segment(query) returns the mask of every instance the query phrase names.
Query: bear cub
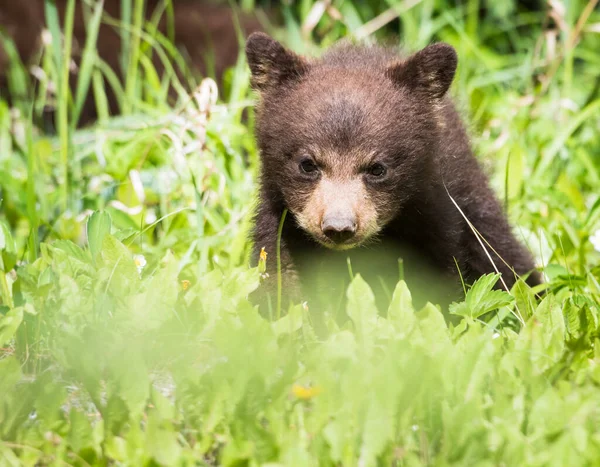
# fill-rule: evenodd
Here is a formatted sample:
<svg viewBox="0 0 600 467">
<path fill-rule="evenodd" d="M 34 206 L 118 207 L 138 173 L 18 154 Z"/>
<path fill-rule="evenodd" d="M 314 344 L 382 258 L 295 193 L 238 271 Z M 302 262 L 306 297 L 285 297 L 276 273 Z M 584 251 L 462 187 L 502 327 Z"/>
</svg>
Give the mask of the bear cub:
<svg viewBox="0 0 600 467">
<path fill-rule="evenodd" d="M 447 278 L 461 290 L 459 277 L 469 283 L 486 273 L 501 272 L 502 281 L 497 286 L 510 288 L 519 276 L 529 273 L 527 281 L 532 286 L 541 282 L 530 255 L 513 235 L 507 219 L 472 151 L 465 129 L 451 100 L 446 95 L 457 68 L 457 54 L 449 44 L 435 43 L 408 57 L 400 57 L 393 50 L 372 46 L 338 45 L 318 59 L 307 59 L 288 50 L 265 33 L 254 33 L 247 39 L 246 52 L 251 74 L 251 84 L 260 96 L 256 111 L 256 136 L 262 162 L 258 207 L 255 216 L 253 261 L 256 265 L 262 247 L 267 253 L 267 277 L 258 294 L 273 294 L 276 289 L 277 275 L 276 248 L 279 224 L 285 209 L 289 210 L 282 231 L 280 251 L 284 297 L 295 302 L 320 294 L 331 298 L 341 290 L 332 271 L 338 271 L 348 281 L 348 256 L 351 268 L 363 267 L 375 277 L 387 269 L 393 272 L 392 288 L 398 278 L 398 258 L 416 262 L 406 266 L 407 271 L 419 271 L 421 286 L 430 290 Z"/>
</svg>

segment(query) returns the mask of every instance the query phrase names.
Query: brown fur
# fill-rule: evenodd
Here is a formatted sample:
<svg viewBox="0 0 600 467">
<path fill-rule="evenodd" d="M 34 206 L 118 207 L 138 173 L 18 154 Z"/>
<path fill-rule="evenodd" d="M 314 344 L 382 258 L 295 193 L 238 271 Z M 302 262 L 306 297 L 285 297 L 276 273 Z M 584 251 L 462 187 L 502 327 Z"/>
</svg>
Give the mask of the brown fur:
<svg viewBox="0 0 600 467">
<path fill-rule="evenodd" d="M 335 280 L 333 275 L 319 276 L 314 273 L 326 263 L 336 264 L 343 271 L 346 256 L 378 274 L 385 268 L 395 268 L 398 256 L 417 260 L 411 267 L 413 271 L 428 271 L 420 281 L 429 289 L 449 275 L 457 285 L 457 263 L 464 278 L 470 282 L 494 268 L 467 223 L 451 201 L 449 193 L 469 219 L 500 256 L 490 253 L 506 284 L 512 286 L 517 276 L 533 270 L 532 258 L 513 235 L 505 216 L 471 150 L 465 130 L 451 101 L 445 96 L 454 76 L 457 60 L 455 50 L 445 44 L 434 44 L 404 60 L 385 48 L 344 45 L 332 49 L 320 59 L 305 59 L 286 50 L 278 43 L 264 34 L 256 33 L 249 38 L 246 49 L 254 87 L 260 92 L 256 134 L 262 160 L 259 202 L 254 229 L 255 261 L 261 247 L 269 253 L 267 268 L 270 278 L 262 289 L 273 292 L 274 287 L 277 228 L 284 208 L 290 212 L 283 231 L 281 253 L 285 295 L 294 301 L 309 296 L 317 289 L 324 289 L 330 295 Z M 323 226 L 327 216 L 346 222 L 350 238 L 337 243 L 328 239 Z M 540 277 L 534 272 L 527 281 L 531 284 L 539 284 Z M 301 167 L 306 159 L 310 160 L 309 174 Z M 377 163 L 386 169 L 380 174 Z"/>
<path fill-rule="evenodd" d="M 239 48 L 234 22 L 233 11 L 227 6 L 217 5 L 205 1 L 179 0 L 173 2 L 174 14 L 175 45 L 185 53 L 189 59 L 191 68 L 203 75 L 211 71 L 206 66 L 206 56 L 211 54 L 214 61 L 214 73 L 220 80 L 225 70 L 236 63 Z M 44 0 L 33 0 L 15 1 L 1 0 L 0 5 L 0 26 L 15 43 L 23 62 L 29 64 L 33 61 L 41 45 L 41 33 L 45 25 Z M 107 24 L 101 24 L 97 45 L 98 54 L 119 76 L 123 75 L 120 65 L 121 43 L 119 32 Z M 86 41 L 86 25 L 83 18 L 82 2 L 77 0 L 74 25 L 73 58 L 78 63 Z M 0 43 L 0 94 L 4 94 L 7 87 L 8 56 Z M 246 15 L 239 15 L 242 31 L 245 35 L 262 29 L 256 18 Z M 95 103 L 90 94 L 83 111 L 82 124 L 94 121 L 96 117 Z M 105 0 L 104 11 L 113 18 L 120 18 L 120 0 Z M 159 4 L 159 0 L 147 0 L 146 5 L 146 16 L 148 20 Z M 119 112 L 116 98 L 107 86 L 110 109 L 114 113 Z M 55 0 L 60 17 L 64 18 L 67 0 Z M 165 14 L 159 25 L 159 32 L 166 33 Z M 157 71 L 162 72 L 163 67 L 159 60 L 154 60 Z M 76 84 L 76 75 L 72 75 L 72 83 Z"/>
</svg>

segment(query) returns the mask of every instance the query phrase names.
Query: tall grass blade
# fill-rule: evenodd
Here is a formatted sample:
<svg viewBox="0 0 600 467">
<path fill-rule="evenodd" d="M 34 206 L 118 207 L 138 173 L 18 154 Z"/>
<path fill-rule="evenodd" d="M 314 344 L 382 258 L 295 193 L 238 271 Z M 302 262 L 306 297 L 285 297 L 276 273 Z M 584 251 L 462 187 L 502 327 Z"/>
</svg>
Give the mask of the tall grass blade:
<svg viewBox="0 0 600 467">
<path fill-rule="evenodd" d="M 99 0 L 95 5 L 91 19 L 88 26 L 85 45 L 79 70 L 78 80 L 75 95 L 75 100 L 73 113 L 71 121 L 72 129 L 76 126 L 79 120 L 83 106 L 88 95 L 94 67 L 97 57 L 96 48 L 104 4 L 104 0 Z"/>
<path fill-rule="evenodd" d="M 141 50 L 141 42 L 144 14 L 145 0 L 134 0 L 133 21 L 131 31 L 130 53 L 125 82 L 125 99 L 123 107 L 123 111 L 126 115 L 132 112 L 133 106 L 137 99 L 139 67 L 139 61 Z"/>
</svg>

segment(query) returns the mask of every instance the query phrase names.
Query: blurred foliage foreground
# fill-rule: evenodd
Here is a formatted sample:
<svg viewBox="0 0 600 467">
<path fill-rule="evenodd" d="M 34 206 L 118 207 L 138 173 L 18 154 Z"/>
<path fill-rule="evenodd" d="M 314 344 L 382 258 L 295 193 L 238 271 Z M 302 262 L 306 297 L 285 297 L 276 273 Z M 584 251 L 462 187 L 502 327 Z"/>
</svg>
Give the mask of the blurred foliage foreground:
<svg viewBox="0 0 600 467">
<path fill-rule="evenodd" d="M 139 12 L 144 2 L 123 1 L 129 24 L 112 24 L 132 34 L 123 62 L 129 71 L 123 84 L 94 56 L 94 32 L 105 19 L 97 3 L 87 4 L 89 43 L 76 73 L 69 61 L 69 16 L 61 22 L 50 2 L 45 3 L 49 27 L 37 65 L 24 67 L 6 35 L 1 39 L 12 60 L 8 73 L 11 95 L 29 97 L 0 103 L 0 465 L 596 465 L 600 456 L 600 284 L 600 78 L 600 19 L 595 2 L 550 2 L 546 12 L 523 13 L 510 1 L 481 20 L 477 0 L 459 6 L 443 2 L 324 2 L 307 0 L 281 10 L 285 28 L 279 36 L 300 52 L 314 52 L 342 37 L 401 37 L 408 48 L 418 48 L 435 39 L 454 44 L 462 61 L 453 91 L 472 124 L 476 149 L 512 219 L 546 274 L 549 289 L 541 301 L 521 282 L 510 293 L 491 290 L 497 276 L 485 276 L 467 290 L 465 300 L 443 311 L 431 303 L 416 311 L 404 281 L 397 284 L 389 310 L 377 310 L 367 284 L 356 274 L 347 292 L 347 321 L 324 316 L 325 332 L 316 333 L 307 305 L 299 304 L 277 321 L 264 320 L 246 298 L 260 283 L 260 271 L 247 268 L 247 236 L 258 158 L 252 136 L 253 119 L 244 58 L 225 76 L 218 101 L 213 80 L 183 82 L 185 61 Z M 77 129 L 77 110 L 90 92 L 99 110 L 99 122 L 89 128 Z M 108 116 L 103 98 L 108 85 L 119 98 L 121 116 Z M 166 72 L 157 74 L 148 56 L 156 52 L 164 61 Z M 44 133 L 38 124 L 49 108 L 53 111 L 52 129 Z"/>
</svg>

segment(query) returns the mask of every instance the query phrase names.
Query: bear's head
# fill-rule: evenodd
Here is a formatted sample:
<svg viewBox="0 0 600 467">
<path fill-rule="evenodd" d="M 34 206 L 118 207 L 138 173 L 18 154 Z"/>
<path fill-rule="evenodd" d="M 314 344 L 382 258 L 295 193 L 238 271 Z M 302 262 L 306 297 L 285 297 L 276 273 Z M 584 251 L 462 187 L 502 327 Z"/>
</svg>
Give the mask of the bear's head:
<svg viewBox="0 0 600 467">
<path fill-rule="evenodd" d="M 386 49 L 345 45 L 335 48 L 319 59 L 307 59 L 285 49 L 280 43 L 263 33 L 253 33 L 247 41 L 246 52 L 252 76 L 252 86 L 261 94 L 257 110 L 257 136 L 262 162 L 261 181 L 265 192 L 278 197 L 294 216 L 298 225 L 322 245 L 334 249 L 349 249 L 374 238 L 391 220 L 399 217 L 406 203 L 419 196 L 431 172 L 435 155 L 443 144 L 440 137 L 443 120 L 441 116 L 445 95 L 455 74 L 457 57 L 453 47 L 442 43 L 431 45 L 404 60 Z"/>
</svg>

